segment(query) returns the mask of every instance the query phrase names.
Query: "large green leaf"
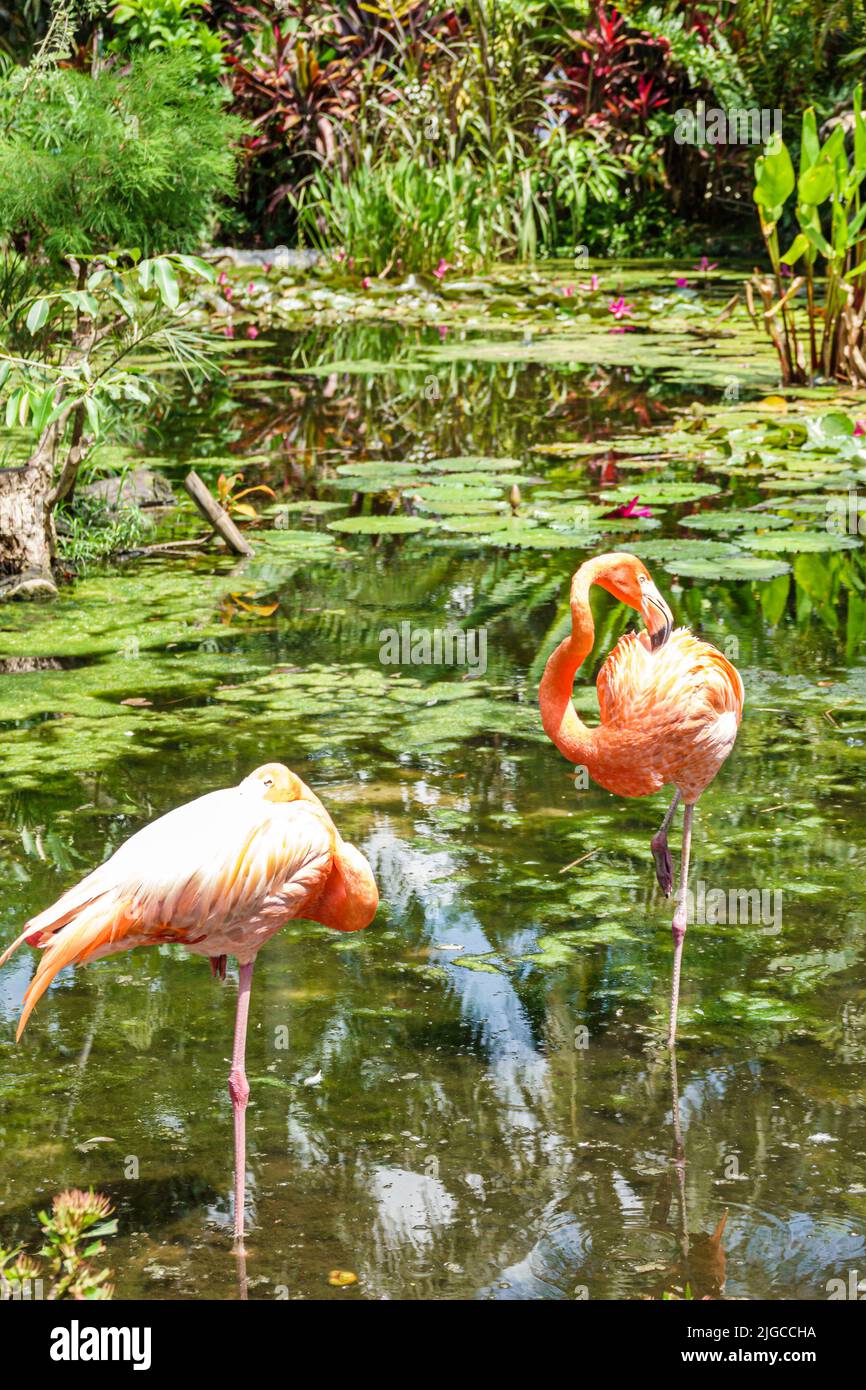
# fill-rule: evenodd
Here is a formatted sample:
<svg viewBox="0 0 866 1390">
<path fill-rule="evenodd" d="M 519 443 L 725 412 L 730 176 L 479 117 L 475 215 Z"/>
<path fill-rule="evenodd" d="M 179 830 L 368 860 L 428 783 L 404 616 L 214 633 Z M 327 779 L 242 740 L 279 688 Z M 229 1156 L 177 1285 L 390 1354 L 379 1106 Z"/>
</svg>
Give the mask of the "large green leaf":
<svg viewBox="0 0 866 1390">
<path fill-rule="evenodd" d="M 774 136 L 768 144 L 765 153 L 757 159 L 755 168 L 756 182 L 753 195 L 756 203 L 763 209 L 765 222 L 774 224 L 779 220 L 784 204 L 794 189 L 796 180 L 793 165 L 787 148 L 780 136 Z"/>
</svg>

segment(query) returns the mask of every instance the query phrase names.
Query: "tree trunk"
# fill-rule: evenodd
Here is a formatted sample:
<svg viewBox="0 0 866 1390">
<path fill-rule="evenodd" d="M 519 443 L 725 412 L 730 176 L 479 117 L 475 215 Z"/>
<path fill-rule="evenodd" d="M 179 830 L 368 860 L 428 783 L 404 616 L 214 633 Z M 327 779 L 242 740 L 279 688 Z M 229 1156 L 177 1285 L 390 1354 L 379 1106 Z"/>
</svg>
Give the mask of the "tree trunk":
<svg viewBox="0 0 866 1390">
<path fill-rule="evenodd" d="M 57 588 L 51 572 L 57 549 L 53 510 L 57 503 L 72 494 L 79 466 L 93 445 L 93 435 L 84 432 L 84 409 L 82 403 L 74 403 L 44 430 L 27 464 L 16 468 L 0 469 L 0 601 L 17 596 L 38 597 L 57 597 Z M 87 357 L 100 337 L 90 321 L 80 315 L 72 336 L 72 347 L 66 358 L 66 366 L 75 365 Z M 67 446 L 59 479 L 55 486 L 55 466 L 58 451 L 70 416 L 73 421 L 71 440 Z M 67 391 L 66 381 L 60 380 L 55 393 L 55 405 L 62 403 Z M 78 286 L 83 286 L 86 267 L 78 272 Z M 100 331 L 103 336 L 112 331 L 112 324 Z"/>
<path fill-rule="evenodd" d="M 37 452 L 28 464 L 21 467 L 0 469 L 0 600 L 15 596 L 54 597 L 58 592 L 52 576 L 52 564 L 55 548 L 55 536 L 52 515 L 52 460 Z"/>
<path fill-rule="evenodd" d="M 96 346 L 128 323 L 128 314 L 122 313 L 99 326 L 79 308 L 68 349 L 61 352 L 61 367 L 53 398 L 56 416 L 44 429 L 27 463 L 21 467 L 0 469 L 0 601 L 15 596 L 57 597 L 57 588 L 51 571 L 56 556 L 56 536 L 53 518 L 54 508 L 73 494 L 79 468 L 96 441 L 93 433 L 85 429 L 85 406 L 83 397 L 67 404 L 70 371 L 88 360 Z M 90 262 L 71 258 L 78 290 L 85 289 Z M 64 440 L 70 421 L 72 428 L 68 439 Z"/>
</svg>

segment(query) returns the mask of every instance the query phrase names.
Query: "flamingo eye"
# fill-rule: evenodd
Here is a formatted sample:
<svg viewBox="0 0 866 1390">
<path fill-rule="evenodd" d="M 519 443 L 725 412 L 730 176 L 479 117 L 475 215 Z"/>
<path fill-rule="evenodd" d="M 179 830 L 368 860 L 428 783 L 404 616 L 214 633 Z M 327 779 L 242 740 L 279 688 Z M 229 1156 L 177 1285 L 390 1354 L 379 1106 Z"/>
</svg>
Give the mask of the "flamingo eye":
<svg viewBox="0 0 866 1390">
<path fill-rule="evenodd" d="M 272 778 L 264 779 L 264 785 L 269 788 L 274 785 Z"/>
</svg>

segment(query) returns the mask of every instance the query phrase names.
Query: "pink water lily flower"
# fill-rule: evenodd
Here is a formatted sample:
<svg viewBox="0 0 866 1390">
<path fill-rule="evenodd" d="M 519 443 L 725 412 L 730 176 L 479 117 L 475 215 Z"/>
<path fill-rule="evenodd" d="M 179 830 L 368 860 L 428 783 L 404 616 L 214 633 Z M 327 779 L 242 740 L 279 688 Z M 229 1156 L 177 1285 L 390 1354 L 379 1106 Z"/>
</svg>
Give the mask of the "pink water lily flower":
<svg viewBox="0 0 866 1390">
<path fill-rule="evenodd" d="M 593 272 L 589 285 L 582 283 L 578 284 L 581 291 L 588 292 L 594 292 L 598 290 L 600 283 L 599 276 Z"/>
<path fill-rule="evenodd" d="M 225 336 L 230 339 L 234 337 L 234 329 L 233 325 L 229 324 L 225 326 L 223 331 Z"/>
<path fill-rule="evenodd" d="M 564 297 L 573 297 L 575 292 L 574 290 L 574 286 L 570 284 L 563 289 L 563 293 Z"/>
<path fill-rule="evenodd" d="M 693 269 L 706 273 L 718 268 L 718 263 L 711 263 L 706 255 L 701 257 L 699 262 Z"/>
<path fill-rule="evenodd" d="M 250 281 L 247 287 L 247 293 L 251 295 L 255 292 L 256 288 L 255 282 Z"/>
<path fill-rule="evenodd" d="M 436 268 L 433 272 L 434 276 L 441 281 L 449 270 L 455 268 L 454 266 L 447 262 L 444 258 L 440 258 L 439 262 Z"/>
<path fill-rule="evenodd" d="M 228 277 L 225 271 L 221 271 L 218 276 L 218 281 L 217 281 L 219 285 L 224 285 L 228 283 Z"/>
<path fill-rule="evenodd" d="M 690 284 L 690 282 L 687 278 L 683 277 L 678 277 L 676 280 L 676 287 L 681 289 L 688 288 Z"/>
<path fill-rule="evenodd" d="M 652 517 L 652 510 L 647 506 L 638 505 L 639 499 L 636 495 L 628 503 L 624 504 L 605 514 L 605 519 L 622 518 L 629 519 L 643 517 Z"/>
<path fill-rule="evenodd" d="M 248 339 L 256 339 L 259 335 L 259 331 L 257 327 L 251 324 L 248 327 L 246 331 L 246 335 Z"/>
<path fill-rule="evenodd" d="M 361 282 L 361 286 L 364 290 L 368 290 L 371 287 L 372 281 L 370 277 L 364 277 Z"/>
<path fill-rule="evenodd" d="M 634 305 L 625 301 L 624 296 L 620 295 L 619 297 L 611 301 L 608 307 L 611 314 L 618 320 L 623 318 L 632 316 Z"/>
<path fill-rule="evenodd" d="M 854 436 L 859 437 L 866 435 L 866 421 L 859 419 L 855 421 Z"/>
</svg>

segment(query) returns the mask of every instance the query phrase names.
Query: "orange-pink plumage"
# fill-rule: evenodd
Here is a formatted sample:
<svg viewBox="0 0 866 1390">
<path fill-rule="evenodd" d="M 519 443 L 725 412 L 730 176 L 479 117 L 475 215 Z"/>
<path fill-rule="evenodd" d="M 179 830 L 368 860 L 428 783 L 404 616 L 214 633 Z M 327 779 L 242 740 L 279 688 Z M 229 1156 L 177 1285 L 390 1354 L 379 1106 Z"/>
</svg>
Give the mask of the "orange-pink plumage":
<svg viewBox="0 0 866 1390">
<path fill-rule="evenodd" d="M 340 931 L 355 931 L 368 926 L 378 907 L 378 890 L 366 858 L 342 838 L 318 797 L 288 768 L 273 762 L 257 769 L 238 786 L 211 792 L 170 812 L 133 835 L 114 855 L 27 923 L 18 939 L 0 956 L 0 967 L 22 943 L 37 947 L 44 952 L 25 996 L 17 1035 L 19 1039 L 33 1009 L 60 969 L 141 946 L 178 942 L 190 952 L 211 958 L 212 967 L 224 977 L 227 954 L 239 961 L 241 985 L 230 1089 L 235 1109 L 236 1161 L 235 1232 L 239 1241 L 243 1232 L 243 1110 L 248 1092 L 242 1064 L 252 966 L 260 947 L 290 919 L 306 918 Z"/>
<path fill-rule="evenodd" d="M 541 681 L 539 699 L 544 729 L 562 753 L 609 791 L 631 797 L 652 794 L 667 785 L 675 787 L 674 801 L 652 845 L 660 884 L 666 893 L 672 887 L 672 870 L 666 832 L 680 799 L 684 801 L 683 863 L 673 929 L 675 952 L 669 1042 L 673 1045 L 675 1036 L 693 806 L 733 749 L 744 705 L 744 687 L 738 672 L 723 654 L 682 627 L 674 632 L 671 612 L 639 558 L 627 553 L 611 553 L 585 562 L 573 576 L 570 596 L 572 631 L 550 656 Z M 624 635 L 610 654 L 597 677 L 600 724 L 589 728 L 578 717 L 571 698 L 575 674 L 592 649 L 595 635 L 588 591 L 595 583 L 643 614 L 648 631 Z"/>
</svg>

